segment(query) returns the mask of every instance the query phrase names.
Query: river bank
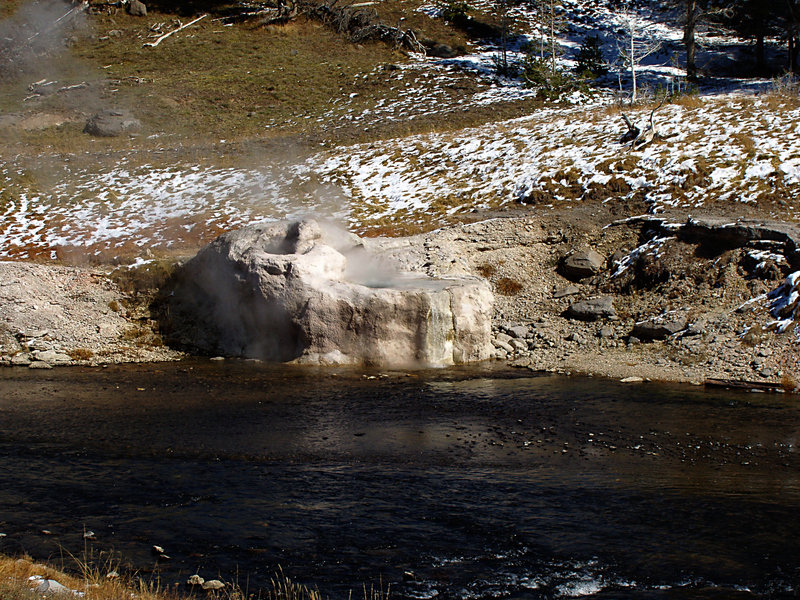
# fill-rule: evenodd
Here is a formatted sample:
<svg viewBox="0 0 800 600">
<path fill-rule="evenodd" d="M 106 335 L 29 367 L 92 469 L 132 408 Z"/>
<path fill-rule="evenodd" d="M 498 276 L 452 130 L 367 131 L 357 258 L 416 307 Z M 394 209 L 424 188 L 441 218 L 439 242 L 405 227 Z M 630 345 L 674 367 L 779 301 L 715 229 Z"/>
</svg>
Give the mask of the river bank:
<svg viewBox="0 0 800 600">
<path fill-rule="evenodd" d="M 780 389 L 794 390 L 799 379 L 796 336 L 790 314 L 783 333 L 776 333 L 775 300 L 768 297 L 796 267 L 798 230 L 794 225 L 754 219 L 698 218 L 680 214 L 619 219 L 601 204 L 587 204 L 558 210 L 525 210 L 485 216 L 480 220 L 405 238 L 364 238 L 368 249 L 398 263 L 402 269 L 432 276 L 480 276 L 490 281 L 495 293 L 493 324 L 494 359 L 535 371 L 587 374 L 638 381 L 643 379 L 698 383 L 711 379 L 763 382 Z M 123 362 L 147 362 L 182 359 L 183 351 L 164 345 L 154 304 L 160 280 L 152 272 L 165 269 L 162 263 L 142 261 L 140 266 L 93 267 L 14 262 L 0 262 L 3 283 L 0 287 L 0 364 L 36 368 L 66 365 L 100 365 Z M 732 240 L 731 227 L 738 222 L 745 233 Z"/>
</svg>

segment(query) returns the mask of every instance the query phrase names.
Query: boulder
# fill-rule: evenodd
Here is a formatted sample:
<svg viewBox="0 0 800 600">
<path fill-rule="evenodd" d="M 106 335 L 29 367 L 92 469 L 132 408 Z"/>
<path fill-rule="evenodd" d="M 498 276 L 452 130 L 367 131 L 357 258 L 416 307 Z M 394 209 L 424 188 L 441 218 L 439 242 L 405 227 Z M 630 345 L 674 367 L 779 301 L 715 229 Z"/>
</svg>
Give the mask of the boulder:
<svg viewBox="0 0 800 600">
<path fill-rule="evenodd" d="M 127 4 L 126 10 L 130 15 L 134 16 L 143 17 L 147 15 L 147 9 L 145 4 L 139 0 L 129 0 Z"/>
<path fill-rule="evenodd" d="M 72 595 L 73 591 L 55 580 L 49 579 L 43 579 L 36 588 L 35 591 L 40 594 L 61 595 L 69 594 Z"/>
<path fill-rule="evenodd" d="M 583 279 L 593 276 L 601 271 L 605 262 L 605 258 L 595 251 L 591 249 L 573 251 L 561 261 L 561 272 L 566 278 L 577 281 Z"/>
<path fill-rule="evenodd" d="M 612 317 L 616 315 L 613 305 L 613 299 L 609 296 L 601 296 L 572 304 L 566 311 L 566 316 L 570 318 L 586 321 L 595 321 L 600 319 Z"/>
<path fill-rule="evenodd" d="M 661 315 L 655 316 L 636 323 L 635 324 L 631 335 L 641 340 L 662 340 L 685 329 L 687 321 L 687 313 L 684 311 L 671 311 Z"/>
<path fill-rule="evenodd" d="M 441 58 L 453 58 L 458 56 L 458 51 L 446 44 L 442 43 L 437 43 L 430 48 L 427 52 L 429 56 Z"/>
<path fill-rule="evenodd" d="M 141 127 L 141 123 L 126 110 L 108 109 L 94 115 L 86 122 L 83 132 L 94 136 L 103 137 L 115 137 L 127 133 L 138 131 Z"/>
<path fill-rule="evenodd" d="M 169 309 L 173 341 L 211 355 L 224 355 L 311 364 L 343 364 L 397 366 L 449 365 L 487 359 L 492 355 L 491 322 L 493 299 L 489 283 L 477 278 L 434 279 L 423 275 L 399 272 L 379 257 L 368 252 L 357 236 L 309 221 L 257 224 L 220 236 L 189 261 L 178 274 L 171 297 Z"/>
</svg>

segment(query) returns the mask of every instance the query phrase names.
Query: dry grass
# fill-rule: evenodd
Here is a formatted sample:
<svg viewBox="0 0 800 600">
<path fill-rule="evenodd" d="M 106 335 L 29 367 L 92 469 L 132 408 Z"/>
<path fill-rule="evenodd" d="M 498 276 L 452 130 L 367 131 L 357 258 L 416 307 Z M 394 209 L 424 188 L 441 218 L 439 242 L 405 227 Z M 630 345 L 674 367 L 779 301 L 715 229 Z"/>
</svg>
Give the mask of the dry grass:
<svg viewBox="0 0 800 600">
<path fill-rule="evenodd" d="M 523 289 L 523 285 L 516 280 L 506 277 L 501 277 L 495 284 L 495 289 L 497 293 L 507 296 L 513 296 L 519 294 Z"/>
<path fill-rule="evenodd" d="M 107 558 L 98 563 L 70 557 L 74 574 L 43 564 L 34 562 L 30 557 L 16 558 L 0 556 L 0 599 L 5 600 L 40 600 L 42 596 L 34 591 L 40 581 L 30 581 L 31 576 L 54 580 L 77 593 L 86 600 L 183 600 L 197 597 L 190 588 L 167 587 L 157 581 L 146 581 L 136 575 L 119 574 L 117 564 Z M 316 588 L 294 582 L 280 568 L 271 579 L 271 588 L 252 593 L 234 582 L 226 582 L 223 589 L 209 593 L 207 597 L 213 600 L 242 600 L 256 598 L 267 600 L 322 600 L 323 596 Z M 384 587 L 382 580 L 378 585 L 363 585 L 363 600 L 390 600 L 390 586 Z M 359 596 L 351 594 L 351 598 Z"/>
<path fill-rule="evenodd" d="M 83 348 L 75 348 L 75 349 L 68 351 L 68 355 L 74 360 L 79 361 L 87 361 L 93 358 L 95 354 L 92 350 Z"/>
<path fill-rule="evenodd" d="M 42 597 L 34 591 L 39 582 L 29 580 L 35 576 L 56 581 L 62 585 L 81 594 L 85 600 L 130 600 L 133 596 L 139 600 L 178 600 L 180 596 L 157 583 L 147 582 L 137 578 L 131 579 L 116 576 L 116 568 L 108 560 L 101 565 L 95 566 L 73 557 L 75 571 L 74 575 L 47 565 L 33 562 L 29 557 L 20 558 L 0 557 L 0 597 L 4 600 L 34 600 Z"/>
</svg>

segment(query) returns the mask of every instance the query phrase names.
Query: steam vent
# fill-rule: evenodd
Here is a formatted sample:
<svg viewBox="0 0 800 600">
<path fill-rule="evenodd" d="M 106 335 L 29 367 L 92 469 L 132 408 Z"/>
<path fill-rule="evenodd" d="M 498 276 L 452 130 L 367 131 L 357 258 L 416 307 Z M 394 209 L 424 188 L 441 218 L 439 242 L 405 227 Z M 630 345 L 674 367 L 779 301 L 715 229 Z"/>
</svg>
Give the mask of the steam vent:
<svg viewBox="0 0 800 600">
<path fill-rule="evenodd" d="M 358 236 L 310 221 L 255 224 L 220 236 L 191 259 L 180 272 L 170 306 L 171 324 L 177 341 L 202 353 L 311 364 L 345 364 L 407 367 L 449 365 L 487 359 L 490 355 L 491 318 L 493 298 L 489 285 L 481 279 L 434 279 L 423 275 L 399 272 L 377 256 L 369 253 Z"/>
</svg>

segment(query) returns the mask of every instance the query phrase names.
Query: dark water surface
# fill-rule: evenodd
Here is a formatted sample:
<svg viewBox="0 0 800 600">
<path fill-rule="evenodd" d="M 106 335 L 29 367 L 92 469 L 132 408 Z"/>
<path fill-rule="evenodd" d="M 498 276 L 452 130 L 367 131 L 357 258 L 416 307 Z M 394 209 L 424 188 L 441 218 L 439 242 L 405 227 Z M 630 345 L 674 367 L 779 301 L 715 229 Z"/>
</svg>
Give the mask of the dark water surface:
<svg viewBox="0 0 800 600">
<path fill-rule="evenodd" d="M 588 378 L 520 377 L 504 372 L 456 370 L 385 374 L 269 367 L 246 362 L 196 362 L 166 365 L 42 371 L 0 370 L 0 533 L 0 553 L 28 552 L 36 558 L 115 552 L 124 565 L 172 584 L 195 572 L 207 578 L 237 579 L 252 591 L 265 586 L 279 565 L 294 579 L 318 586 L 325 597 L 343 599 L 351 588 L 359 598 L 362 584 L 391 584 L 391 598 L 709 598 L 796 597 L 800 589 L 800 463 L 796 447 L 800 433 L 800 407 L 795 397 L 705 390 L 688 386 L 630 385 Z M 162 545 L 172 559 L 156 563 L 150 547 Z M 95 531 L 96 540 L 84 543 L 83 530 Z"/>
</svg>

